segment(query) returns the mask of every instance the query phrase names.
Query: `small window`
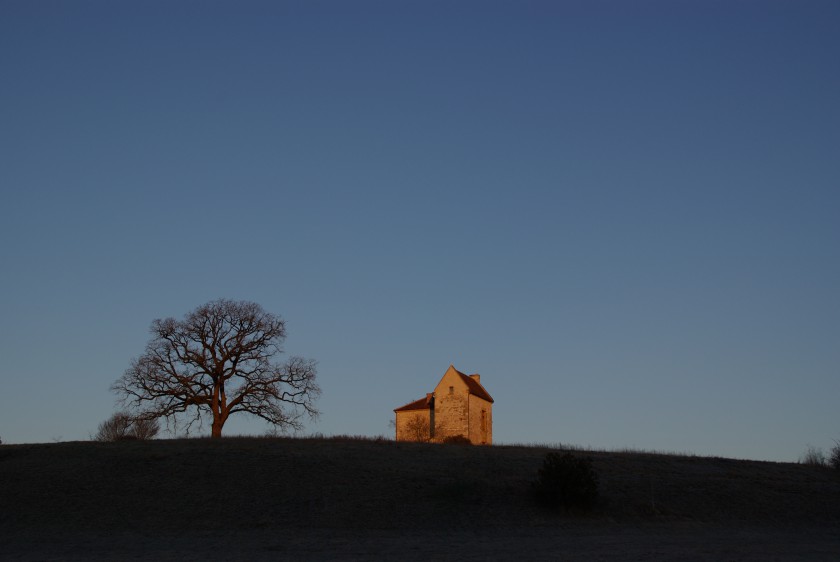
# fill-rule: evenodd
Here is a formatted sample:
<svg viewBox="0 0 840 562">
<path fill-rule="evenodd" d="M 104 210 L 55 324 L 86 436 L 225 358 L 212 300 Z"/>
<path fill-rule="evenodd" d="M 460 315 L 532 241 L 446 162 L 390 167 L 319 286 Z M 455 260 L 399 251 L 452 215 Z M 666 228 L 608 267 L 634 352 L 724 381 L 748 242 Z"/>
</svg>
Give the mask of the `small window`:
<svg viewBox="0 0 840 562">
<path fill-rule="evenodd" d="M 449 393 L 450 395 L 454 394 L 454 386 L 450 386 L 449 389 Z"/>
</svg>

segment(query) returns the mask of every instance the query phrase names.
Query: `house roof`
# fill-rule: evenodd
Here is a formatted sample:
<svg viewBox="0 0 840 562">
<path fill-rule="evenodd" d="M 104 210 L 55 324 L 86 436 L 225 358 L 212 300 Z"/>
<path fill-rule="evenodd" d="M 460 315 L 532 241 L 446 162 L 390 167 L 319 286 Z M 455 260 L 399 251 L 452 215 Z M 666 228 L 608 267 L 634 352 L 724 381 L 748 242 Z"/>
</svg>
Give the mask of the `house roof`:
<svg viewBox="0 0 840 562">
<path fill-rule="evenodd" d="M 457 374 L 467 387 L 469 393 L 493 404 L 494 400 L 479 382 L 473 378 L 459 371 L 450 364 L 450 369 Z M 425 410 L 429 409 L 434 395 L 430 393 L 423 398 L 414 401 L 395 409 L 394 412 Z"/>
<path fill-rule="evenodd" d="M 453 368 L 467 386 L 470 393 L 491 403 L 495 402 L 493 399 L 480 383 L 471 377 L 462 373 L 453 367 Z"/>
<path fill-rule="evenodd" d="M 396 412 L 402 411 L 423 410 L 428 410 L 430 403 L 430 395 L 426 395 L 428 396 L 407 404 L 394 410 Z"/>
</svg>

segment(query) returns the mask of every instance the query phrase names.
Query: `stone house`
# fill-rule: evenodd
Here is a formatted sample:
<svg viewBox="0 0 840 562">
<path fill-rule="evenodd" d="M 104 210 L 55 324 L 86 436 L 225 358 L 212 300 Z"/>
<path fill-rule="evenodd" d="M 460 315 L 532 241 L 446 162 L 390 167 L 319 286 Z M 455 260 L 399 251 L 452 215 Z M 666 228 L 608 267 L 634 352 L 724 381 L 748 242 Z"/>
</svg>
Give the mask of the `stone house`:
<svg viewBox="0 0 840 562">
<path fill-rule="evenodd" d="M 466 375 L 450 365 L 435 389 L 424 398 L 411 402 L 394 410 L 396 418 L 396 441 L 427 441 L 440 442 L 449 437 L 461 436 L 468 438 L 472 444 L 492 444 L 492 407 L 494 400 L 482 385 L 478 374 Z"/>
</svg>

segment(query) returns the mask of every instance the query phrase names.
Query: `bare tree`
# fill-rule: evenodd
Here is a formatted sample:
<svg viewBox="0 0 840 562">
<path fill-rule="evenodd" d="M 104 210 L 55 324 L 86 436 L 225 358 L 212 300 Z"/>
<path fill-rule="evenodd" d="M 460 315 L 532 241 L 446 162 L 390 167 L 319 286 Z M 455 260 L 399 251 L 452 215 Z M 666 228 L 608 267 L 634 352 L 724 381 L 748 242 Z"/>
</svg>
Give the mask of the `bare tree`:
<svg viewBox="0 0 840 562">
<path fill-rule="evenodd" d="M 405 424 L 405 432 L 409 441 L 426 442 L 430 441 L 430 424 L 428 419 L 420 415 L 415 415 Z"/>
<path fill-rule="evenodd" d="M 126 405 L 143 412 L 143 418 L 165 418 L 169 421 L 186 415 L 189 425 L 207 415 L 212 418 L 211 437 L 220 437 L 225 423 L 232 414 L 243 412 L 257 416 L 281 429 L 290 428 L 301 429 L 303 416 L 316 417 L 318 413 L 313 404 L 321 392 L 316 383 L 316 362 L 293 356 L 284 363 L 275 362 L 274 357 L 282 353 L 282 343 L 286 337 L 285 322 L 253 302 L 220 299 L 200 306 L 180 321 L 172 318 L 154 320 L 151 327 L 152 338 L 146 347 L 145 353 L 136 359 L 112 388 Z"/>
</svg>

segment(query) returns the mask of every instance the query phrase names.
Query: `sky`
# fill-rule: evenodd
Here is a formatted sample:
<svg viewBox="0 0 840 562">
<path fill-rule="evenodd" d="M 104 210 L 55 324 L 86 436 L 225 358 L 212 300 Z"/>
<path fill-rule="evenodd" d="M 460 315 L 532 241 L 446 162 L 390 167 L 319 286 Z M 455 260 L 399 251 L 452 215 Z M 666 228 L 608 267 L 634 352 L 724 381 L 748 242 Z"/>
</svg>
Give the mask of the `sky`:
<svg viewBox="0 0 840 562">
<path fill-rule="evenodd" d="M 287 320 L 286 352 L 317 359 L 321 415 L 300 434 L 392 435 L 393 409 L 430 393 L 450 364 L 466 373 L 479 373 L 494 403 L 494 442 L 568 444 L 599 449 L 632 448 L 795 462 L 809 445 L 829 449 L 840 436 L 840 169 L 840 4 L 832 1 L 288 1 L 264 2 L 0 0 L 0 439 L 5 443 L 85 440 L 117 407 L 110 386 L 145 348 L 153 319 L 177 317 L 217 297 L 253 301 Z M 265 434 L 266 424 L 243 417 L 227 422 L 226 434 Z"/>
</svg>

